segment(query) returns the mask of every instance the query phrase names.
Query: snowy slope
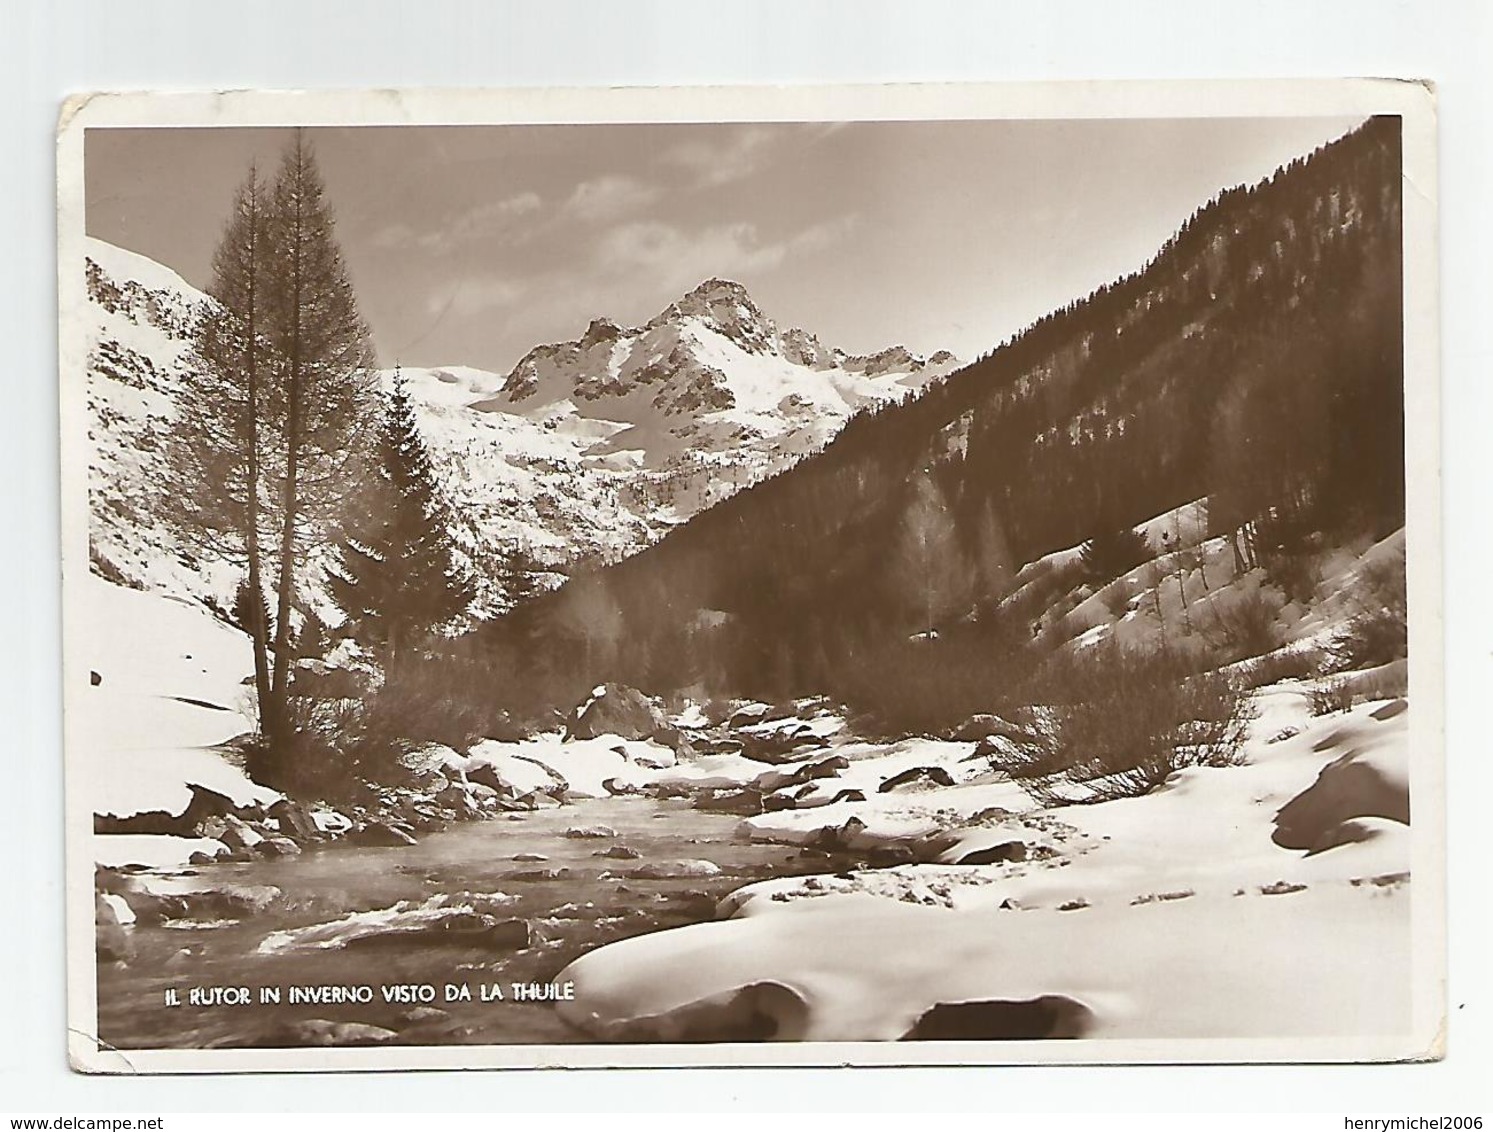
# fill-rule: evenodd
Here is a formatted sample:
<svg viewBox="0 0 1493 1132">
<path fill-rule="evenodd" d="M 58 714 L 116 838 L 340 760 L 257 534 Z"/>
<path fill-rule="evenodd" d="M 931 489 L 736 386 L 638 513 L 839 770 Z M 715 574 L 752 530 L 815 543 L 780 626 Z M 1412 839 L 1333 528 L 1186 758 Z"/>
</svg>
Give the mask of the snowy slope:
<svg viewBox="0 0 1493 1132">
<path fill-rule="evenodd" d="M 165 523 L 162 512 L 163 446 L 175 415 L 174 397 L 187 363 L 193 310 L 208 298 L 169 269 L 144 257 L 91 238 L 86 242 L 89 279 L 87 397 L 92 455 L 89 468 L 90 542 L 97 569 L 101 559 L 126 581 L 141 588 L 187 597 L 230 601 L 238 570 L 227 563 L 195 557 Z"/>
</svg>

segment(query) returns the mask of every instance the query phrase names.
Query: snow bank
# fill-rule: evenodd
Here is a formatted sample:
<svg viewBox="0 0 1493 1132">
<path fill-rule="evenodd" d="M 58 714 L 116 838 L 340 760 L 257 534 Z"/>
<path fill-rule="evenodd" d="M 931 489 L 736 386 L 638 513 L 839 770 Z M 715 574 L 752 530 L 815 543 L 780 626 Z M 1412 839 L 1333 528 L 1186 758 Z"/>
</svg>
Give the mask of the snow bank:
<svg viewBox="0 0 1493 1132">
<path fill-rule="evenodd" d="M 652 780 L 652 772 L 675 764 L 674 751 L 652 741 L 626 740 L 610 734 L 587 740 L 565 740 L 557 733 L 536 736 L 514 743 L 487 740 L 470 749 L 467 768 L 488 765 L 519 794 L 564 784 L 573 797 L 606 797 L 610 793 L 603 783 L 614 778 L 619 786 L 639 786 Z"/>
<path fill-rule="evenodd" d="M 189 860 L 194 853 L 203 853 L 211 858 L 220 852 L 227 852 L 227 846 L 215 839 L 158 835 L 119 834 L 115 835 L 95 835 L 93 839 L 95 864 L 107 868 L 141 868 L 162 872 L 181 871 L 189 866 Z"/>
<path fill-rule="evenodd" d="M 734 997 L 747 987 L 778 986 L 790 992 L 765 1001 L 772 1018 L 751 1020 L 761 1035 L 788 1040 L 896 1040 L 937 1004 L 973 1002 L 1030 1003 L 1053 996 L 1081 1005 L 1092 1018 L 1086 1038 L 1139 1038 L 1335 1036 L 1402 1032 L 1409 1023 L 1409 980 L 1395 977 L 1410 969 L 1407 900 L 1398 889 L 1345 887 L 1309 899 L 1300 894 L 1154 902 L 1143 906 L 1030 913 L 989 907 L 961 912 L 853 895 L 793 906 L 779 914 L 695 925 L 611 944 L 576 960 L 558 978 L 575 983 L 575 1000 L 557 1007 L 567 1020 L 603 1040 L 726 1040 L 748 1036 L 730 1016 Z M 1047 1037 L 1040 1032 L 969 1034 L 973 1037 Z"/>
<path fill-rule="evenodd" d="M 1409 828 L 1385 817 L 1346 815 L 1334 843 L 1309 854 L 1274 842 L 1275 815 L 1312 788 L 1327 763 L 1375 767 L 1386 779 L 1407 751 L 1408 715 L 1368 703 L 1337 719 L 1312 719 L 1301 690 L 1281 686 L 1262 693 L 1242 767 L 1185 769 L 1152 795 L 1088 806 L 1016 813 L 958 831 L 943 860 L 1008 845 L 987 865 L 910 865 L 822 877 L 780 878 L 736 890 L 719 908 L 728 919 L 609 944 L 577 960 L 560 977 L 576 981 L 576 1002 L 561 1007 L 569 1019 L 600 1038 L 672 1040 L 766 1036 L 830 1040 L 895 1039 L 937 1007 L 918 1033 L 945 1033 L 952 1023 L 967 1037 L 1041 1037 L 1078 1028 L 1088 1037 L 1335 1036 L 1402 1033 L 1409 1021 Z M 925 792 L 931 805 L 985 785 L 967 784 Z M 902 752 L 949 763 L 952 753 L 919 743 Z M 792 813 L 764 815 L 773 824 L 792 821 Z"/>
<path fill-rule="evenodd" d="M 851 841 L 852 846 L 869 846 L 880 842 L 928 835 L 993 808 L 1019 813 L 1034 806 L 1026 792 L 1003 775 L 992 772 L 988 759 L 971 759 L 978 744 L 910 738 L 892 745 L 850 744 L 816 752 L 814 757 L 776 768 L 788 773 L 831 753 L 846 758 L 850 765 L 833 777 L 815 780 L 809 792 L 798 801 L 809 808 L 776 810 L 745 819 L 740 830 L 748 838 L 801 844 L 814 840 L 822 830 L 842 828 L 853 818 L 865 828 Z M 921 768 L 940 769 L 954 782 L 954 787 L 933 787 L 924 779 L 882 793 L 880 788 L 895 776 Z M 820 805 L 815 803 L 854 790 L 864 797 Z"/>
<path fill-rule="evenodd" d="M 219 622 L 200 607 L 174 598 L 128 589 L 89 574 L 76 579 L 71 613 L 88 632 L 74 634 L 68 672 L 85 679 L 68 696 L 67 744 L 93 812 L 121 817 L 154 810 L 176 815 L 186 810 L 194 783 L 227 796 L 240 806 L 269 805 L 281 795 L 254 783 L 210 746 L 254 729 L 247 712 L 253 693 L 242 683 L 253 667 L 248 636 Z"/>
</svg>

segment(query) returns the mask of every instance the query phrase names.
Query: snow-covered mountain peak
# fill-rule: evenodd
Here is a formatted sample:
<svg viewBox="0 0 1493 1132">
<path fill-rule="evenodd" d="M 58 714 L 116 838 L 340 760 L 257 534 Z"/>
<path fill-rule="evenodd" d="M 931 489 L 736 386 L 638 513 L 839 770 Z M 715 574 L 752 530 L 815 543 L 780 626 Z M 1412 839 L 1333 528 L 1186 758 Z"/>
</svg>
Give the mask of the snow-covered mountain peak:
<svg viewBox="0 0 1493 1132">
<path fill-rule="evenodd" d="M 639 549 L 704 508 L 822 448 L 860 407 L 900 400 L 958 364 L 946 351 L 923 360 L 900 346 L 853 357 L 799 328 L 779 328 L 739 283 L 712 277 L 690 291 L 641 328 L 597 316 L 575 340 L 536 346 L 506 375 L 459 365 L 403 369 L 420 426 L 460 526 L 459 541 L 483 582 L 483 609 L 502 609 L 515 554 L 553 582 L 574 562 L 616 559 Z M 87 248 L 93 316 L 88 398 L 97 442 L 91 480 L 95 501 L 93 539 L 100 560 L 138 584 L 176 593 L 231 599 L 238 573 L 226 563 L 195 561 L 178 548 L 152 508 L 162 438 L 170 428 L 179 376 L 187 365 L 192 316 L 206 297 L 166 267 L 97 240 Z"/>
</svg>

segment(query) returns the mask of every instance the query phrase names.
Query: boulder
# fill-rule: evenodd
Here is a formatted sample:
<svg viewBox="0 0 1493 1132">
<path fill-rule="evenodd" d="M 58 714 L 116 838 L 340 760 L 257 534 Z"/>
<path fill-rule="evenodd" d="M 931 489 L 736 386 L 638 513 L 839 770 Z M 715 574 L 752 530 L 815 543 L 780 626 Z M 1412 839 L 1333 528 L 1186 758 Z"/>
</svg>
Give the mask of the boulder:
<svg viewBox="0 0 1493 1132">
<path fill-rule="evenodd" d="M 223 816 L 224 831 L 218 838 L 233 854 L 252 853 L 263 838 L 261 834 L 240 818 L 231 813 Z"/>
<path fill-rule="evenodd" d="M 392 1040 L 399 1035 L 394 1031 L 366 1023 L 333 1021 L 324 1019 L 306 1019 L 288 1023 L 280 1031 L 280 1043 L 290 1047 L 307 1046 L 361 1046 L 382 1044 Z"/>
<path fill-rule="evenodd" d="M 397 1015 L 397 1020 L 405 1025 L 410 1026 L 432 1023 L 443 1020 L 449 1016 L 447 1011 L 429 1005 L 419 1005 L 404 1011 Z"/>
<path fill-rule="evenodd" d="M 703 736 L 696 736 L 693 742 L 693 747 L 699 754 L 708 755 L 729 755 L 742 753 L 745 745 L 740 739 L 729 737 Z"/>
<path fill-rule="evenodd" d="M 688 746 L 688 741 L 682 731 L 673 725 L 666 724 L 653 732 L 651 736 L 653 740 L 678 752 L 680 745 Z"/>
<path fill-rule="evenodd" d="M 353 822 L 348 817 L 334 810 L 311 811 L 309 815 L 318 831 L 329 836 L 338 836 L 347 832 L 353 827 Z"/>
<path fill-rule="evenodd" d="M 790 786 L 805 784 L 820 779 L 836 776 L 839 772 L 849 767 L 849 760 L 841 756 L 832 756 L 813 762 L 807 763 L 790 771 L 778 770 L 764 772 L 752 780 L 751 786 L 768 793 Z"/>
<path fill-rule="evenodd" d="M 123 927 L 130 927 L 136 923 L 137 917 L 130 904 L 123 895 L 116 893 L 106 893 L 102 895 L 103 901 L 113 910 L 116 922 Z"/>
<path fill-rule="evenodd" d="M 1283 848 L 1310 850 L 1343 823 L 1354 818 L 1379 818 L 1410 825 L 1408 754 L 1404 749 L 1382 751 L 1354 749 L 1325 766 L 1314 783 L 1283 806 L 1276 816 L 1272 841 Z"/>
<path fill-rule="evenodd" d="M 750 703 L 741 707 L 731 714 L 727 721 L 727 726 L 734 730 L 764 722 L 768 719 L 773 710 L 771 705 L 763 703 Z"/>
<path fill-rule="evenodd" d="M 842 756 L 832 756 L 807 764 L 800 773 L 805 780 L 810 780 L 836 776 L 839 772 L 849 768 L 850 764 L 848 759 Z"/>
<path fill-rule="evenodd" d="M 630 879 L 671 879 L 715 876 L 720 874 L 720 868 L 712 862 L 705 860 L 683 860 L 683 861 L 647 863 L 627 871 L 624 875 Z"/>
<path fill-rule="evenodd" d="M 506 874 L 503 879 L 514 882 L 542 882 L 568 878 L 571 874 L 571 870 L 565 866 L 526 870 L 520 870 Z"/>
<path fill-rule="evenodd" d="M 530 946 L 531 934 L 527 921 L 520 919 L 500 919 L 479 913 L 454 912 L 437 920 L 412 927 L 397 927 L 356 936 L 345 941 L 344 949 L 350 951 L 402 950 L 410 945 L 450 945 L 475 948 L 520 950 Z"/>
<path fill-rule="evenodd" d="M 282 834 L 298 843 L 321 840 L 322 833 L 308 811 L 298 803 L 291 800 L 282 798 L 271 805 L 267 810 L 268 816 L 276 822 Z"/>
<path fill-rule="evenodd" d="M 416 839 L 409 833 L 389 823 L 377 820 L 369 820 L 356 828 L 345 837 L 352 844 L 371 847 L 403 847 L 416 844 Z"/>
<path fill-rule="evenodd" d="M 120 921 L 115 906 L 104 893 L 95 893 L 96 960 L 100 963 L 126 962 L 133 956 L 133 945 L 129 935 Z"/>
<path fill-rule="evenodd" d="M 760 790 L 749 788 L 733 792 L 701 794 L 694 803 L 694 808 L 711 812 L 720 812 L 751 816 L 762 813 L 764 808 L 764 796 Z"/>
<path fill-rule="evenodd" d="M 466 778 L 469 783 L 481 785 L 501 795 L 513 795 L 513 787 L 501 778 L 494 767 L 489 764 L 479 764 L 467 767 Z"/>
<path fill-rule="evenodd" d="M 883 781 L 878 788 L 878 793 L 885 793 L 915 782 L 925 782 L 944 787 L 954 786 L 954 780 L 946 769 L 936 766 L 910 768 Z"/>
<path fill-rule="evenodd" d="M 615 845 L 606 849 L 596 851 L 592 856 L 614 859 L 638 859 L 642 856 L 639 851 L 631 847 L 623 845 Z"/>
<path fill-rule="evenodd" d="M 807 843 L 809 847 L 834 852 L 852 848 L 855 842 L 859 840 L 866 828 L 865 822 L 853 815 L 839 828 L 829 827 L 818 830 L 812 840 Z"/>
<path fill-rule="evenodd" d="M 563 836 L 570 839 L 597 839 L 612 838 L 617 836 L 617 831 L 609 826 L 601 825 L 582 827 L 570 827 L 565 830 Z"/>
<path fill-rule="evenodd" d="M 809 796 L 813 786 L 808 786 L 793 799 L 792 808 L 800 810 L 824 807 L 844 801 L 860 802 L 865 801 L 866 797 L 862 791 L 855 789 L 843 789 L 832 795 L 827 794 L 817 797 Z"/>
<path fill-rule="evenodd" d="M 914 863 L 918 860 L 917 853 L 909 846 L 901 842 L 873 847 L 866 855 L 866 863 L 873 868 L 883 868 Z"/>
<path fill-rule="evenodd" d="M 254 849 L 260 856 L 268 858 L 289 857 L 300 855 L 301 847 L 291 838 L 283 836 L 272 836 L 263 838 Z"/>
<path fill-rule="evenodd" d="M 742 732 L 744 745 L 740 753 L 745 758 L 774 765 L 780 765 L 801 760 L 814 751 L 829 746 L 829 740 L 816 733 L 812 727 L 801 721 L 787 721 L 783 727 L 763 732 Z"/>
<path fill-rule="evenodd" d="M 1028 856 L 1028 847 L 1023 841 L 1013 840 L 967 853 L 961 856 L 954 863 L 960 865 L 986 865 L 1000 863 L 1025 861 Z"/>
<path fill-rule="evenodd" d="M 196 836 L 216 840 L 221 840 L 228 827 L 226 819 L 220 816 L 207 818 L 197 826 Z"/>
<path fill-rule="evenodd" d="M 458 817 L 469 817 L 481 813 L 469 791 L 453 782 L 445 789 L 434 796 L 434 801 L 441 806 L 454 811 Z"/>
<path fill-rule="evenodd" d="M 575 739 L 589 739 L 608 734 L 635 740 L 647 739 L 668 726 L 659 705 L 636 689 L 620 684 L 610 683 L 597 687 L 590 698 L 572 712 L 566 723 L 566 734 Z"/>
</svg>

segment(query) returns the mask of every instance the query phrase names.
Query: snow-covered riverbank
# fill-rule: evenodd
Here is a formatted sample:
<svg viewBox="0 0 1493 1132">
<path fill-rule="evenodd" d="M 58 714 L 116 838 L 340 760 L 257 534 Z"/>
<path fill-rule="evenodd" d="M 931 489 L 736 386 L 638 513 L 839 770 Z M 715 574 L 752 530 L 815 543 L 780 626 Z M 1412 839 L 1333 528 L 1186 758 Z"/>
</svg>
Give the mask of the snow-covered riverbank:
<svg viewBox="0 0 1493 1132">
<path fill-rule="evenodd" d="M 483 741 L 464 751 L 428 746 L 411 757 L 416 785 L 387 793 L 377 813 L 298 808 L 245 778 L 223 741 L 248 728 L 237 671 L 247 672 L 246 641 L 194 607 L 89 579 L 115 630 L 91 656 L 98 703 L 71 737 L 87 764 L 99 832 L 101 958 L 133 959 L 129 934 L 180 916 L 226 915 L 247 954 L 278 939 L 271 952 L 341 953 L 349 941 L 455 919 L 491 933 L 522 919 L 521 955 L 541 942 L 547 906 L 595 909 L 559 915 L 630 926 L 618 938 L 570 932 L 561 980 L 575 983 L 575 998 L 554 1007 L 570 1030 L 606 1040 L 1085 1037 L 1124 1038 L 1387 1035 L 1406 1031 L 1410 934 L 1409 709 L 1404 700 L 1364 702 L 1344 713 L 1313 717 L 1308 686 L 1288 682 L 1260 690 L 1240 766 L 1187 768 L 1144 797 L 1043 810 L 991 758 L 1015 726 L 994 718 L 955 739 L 864 740 L 827 704 L 737 705 L 727 720 L 692 709 L 668 719 L 628 689 L 598 689 L 564 729 L 515 742 Z M 335 874 L 337 854 L 412 845 L 461 818 L 529 819 L 539 809 L 551 843 L 613 856 L 581 871 L 596 890 L 585 902 L 563 896 L 581 875 L 541 845 L 492 881 L 555 889 L 523 917 L 429 903 L 430 894 L 365 893 L 346 908 L 322 895 L 317 917 L 285 920 L 239 890 L 265 857 L 286 879 Z M 764 875 L 725 871 L 703 851 L 652 861 L 610 828 L 566 819 L 567 808 L 589 798 L 638 817 L 697 812 L 739 845 L 785 846 Z M 628 920 L 638 881 L 702 895 L 681 926 Z M 509 900 L 496 887 L 473 898 Z"/>
</svg>

